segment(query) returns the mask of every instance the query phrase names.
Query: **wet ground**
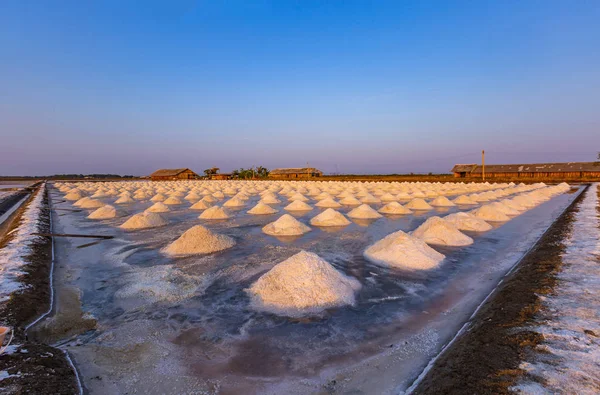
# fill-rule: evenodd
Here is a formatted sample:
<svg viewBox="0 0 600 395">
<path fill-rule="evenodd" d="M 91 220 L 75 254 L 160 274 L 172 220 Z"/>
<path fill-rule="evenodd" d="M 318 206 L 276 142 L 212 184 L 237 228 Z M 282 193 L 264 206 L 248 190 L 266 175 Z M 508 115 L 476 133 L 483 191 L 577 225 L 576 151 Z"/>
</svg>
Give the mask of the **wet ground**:
<svg viewBox="0 0 600 395">
<path fill-rule="evenodd" d="M 253 199 L 228 222 L 201 221 L 187 203 L 164 216 L 171 222 L 168 227 L 126 233 L 116 227 L 126 219 L 94 221 L 85 218 L 91 211 L 75 209 L 53 189 L 54 232 L 112 235 L 116 238 L 96 243 L 88 239 L 56 238 L 56 278 L 57 300 L 55 317 L 36 328 L 39 339 L 58 344 L 72 354 L 86 388 L 94 393 L 199 393 L 203 392 L 242 393 L 321 392 L 392 393 L 407 389 L 428 362 L 452 337 L 499 281 L 578 195 L 579 191 L 558 196 L 485 234 L 470 234 L 476 242 L 470 247 L 437 249 L 448 256 L 440 268 L 422 273 L 380 268 L 365 261 L 361 254 L 368 245 L 397 230 L 412 231 L 431 215 L 444 215 L 461 209 L 438 210 L 400 217 L 388 217 L 372 222 L 356 222 L 344 229 L 314 231 L 297 239 L 279 240 L 261 233 L 261 227 L 283 215 L 253 216 L 244 213 L 257 202 Z M 333 309 L 306 319 L 290 319 L 251 310 L 244 290 L 264 272 L 301 249 L 312 251 L 362 283 L 356 306 Z M 238 244 L 230 250 L 207 256 L 174 259 L 163 256 L 159 250 L 191 226 L 199 223 L 235 238 Z M 152 205 L 149 201 L 123 207 L 135 214 Z M 305 223 L 322 210 L 316 209 L 298 217 Z M 111 204 L 114 199 L 100 199 Z"/>
</svg>

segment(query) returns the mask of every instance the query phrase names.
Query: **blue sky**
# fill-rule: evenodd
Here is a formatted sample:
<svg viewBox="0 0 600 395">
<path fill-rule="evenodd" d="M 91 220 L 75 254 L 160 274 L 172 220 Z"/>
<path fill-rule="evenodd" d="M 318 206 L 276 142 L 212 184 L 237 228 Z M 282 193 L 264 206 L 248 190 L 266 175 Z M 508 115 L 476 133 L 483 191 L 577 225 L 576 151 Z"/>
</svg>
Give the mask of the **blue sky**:
<svg viewBox="0 0 600 395">
<path fill-rule="evenodd" d="M 600 10 L 599 1 L 281 1 L 45 1 L 0 1 L 0 87 L 0 175 L 104 172 L 142 175 L 161 167 L 189 167 L 197 171 L 216 165 L 224 170 L 255 165 L 272 167 L 316 166 L 328 172 L 361 173 L 446 172 L 456 163 L 476 162 L 485 148 L 487 163 L 594 160 L 600 148 Z"/>
</svg>

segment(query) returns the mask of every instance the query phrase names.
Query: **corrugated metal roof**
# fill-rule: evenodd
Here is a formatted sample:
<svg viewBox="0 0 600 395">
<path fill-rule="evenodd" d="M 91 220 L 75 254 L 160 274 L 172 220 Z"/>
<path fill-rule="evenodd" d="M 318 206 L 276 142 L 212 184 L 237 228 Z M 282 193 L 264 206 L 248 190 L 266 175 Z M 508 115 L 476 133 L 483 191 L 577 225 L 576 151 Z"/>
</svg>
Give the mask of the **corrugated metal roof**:
<svg viewBox="0 0 600 395">
<path fill-rule="evenodd" d="M 470 172 L 478 165 L 476 164 L 456 164 L 451 171 L 454 172 Z"/>
<path fill-rule="evenodd" d="M 322 174 L 322 171 L 319 170 L 315 168 L 277 168 L 279 169 L 274 169 L 269 172 L 270 175 L 296 174 L 308 174 L 317 173 Z"/>
<path fill-rule="evenodd" d="M 154 177 L 159 177 L 176 176 L 182 173 L 187 170 L 191 170 L 187 168 L 179 168 L 177 169 L 160 169 L 156 171 L 149 176 Z"/>
<path fill-rule="evenodd" d="M 600 172 L 600 162 L 568 162 L 566 163 L 552 163 L 530 164 L 516 164 L 494 165 L 485 165 L 485 169 L 486 173 L 491 173 L 495 172 L 500 173 L 518 173 L 522 172 L 533 173 L 558 172 Z M 464 166 L 469 166 L 470 165 L 455 165 L 451 172 L 483 173 L 481 165 L 474 165 L 471 170 L 462 170 Z"/>
</svg>

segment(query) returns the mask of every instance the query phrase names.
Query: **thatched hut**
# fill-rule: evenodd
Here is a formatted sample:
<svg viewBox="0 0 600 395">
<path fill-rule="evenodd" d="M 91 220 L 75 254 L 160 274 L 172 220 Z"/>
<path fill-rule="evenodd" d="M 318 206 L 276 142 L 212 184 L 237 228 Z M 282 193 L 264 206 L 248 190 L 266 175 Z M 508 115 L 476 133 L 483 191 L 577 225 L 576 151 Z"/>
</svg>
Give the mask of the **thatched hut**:
<svg viewBox="0 0 600 395">
<path fill-rule="evenodd" d="M 307 168 L 282 168 L 274 169 L 269 172 L 269 178 L 280 179 L 293 179 L 304 178 L 321 177 L 323 174 L 323 172 L 315 168 L 305 167 Z"/>
<path fill-rule="evenodd" d="M 180 168 L 178 169 L 160 169 L 151 174 L 150 177 L 152 181 L 180 180 L 187 180 L 200 179 L 201 177 L 197 174 L 188 168 Z"/>
</svg>

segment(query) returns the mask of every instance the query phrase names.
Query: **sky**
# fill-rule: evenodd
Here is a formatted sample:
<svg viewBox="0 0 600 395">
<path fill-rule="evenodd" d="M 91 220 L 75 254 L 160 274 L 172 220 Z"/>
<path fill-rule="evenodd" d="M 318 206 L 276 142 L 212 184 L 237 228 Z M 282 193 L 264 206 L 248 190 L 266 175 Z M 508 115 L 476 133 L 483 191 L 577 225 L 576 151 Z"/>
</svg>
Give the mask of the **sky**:
<svg viewBox="0 0 600 395">
<path fill-rule="evenodd" d="M 486 150 L 486 163 L 522 163 L 596 160 L 600 146 L 600 1 L 587 1 L 450 1 L 282 0 L 158 1 L 4 0 L 0 2 L 0 175 L 46 175 L 58 173 L 108 173 L 146 175 L 158 168 L 188 167 L 200 173 L 213 165 L 224 171 L 250 166 L 285 167 L 314 166 L 327 173 L 370 174 L 448 172 L 454 164 L 480 162 L 482 148 Z"/>
</svg>

